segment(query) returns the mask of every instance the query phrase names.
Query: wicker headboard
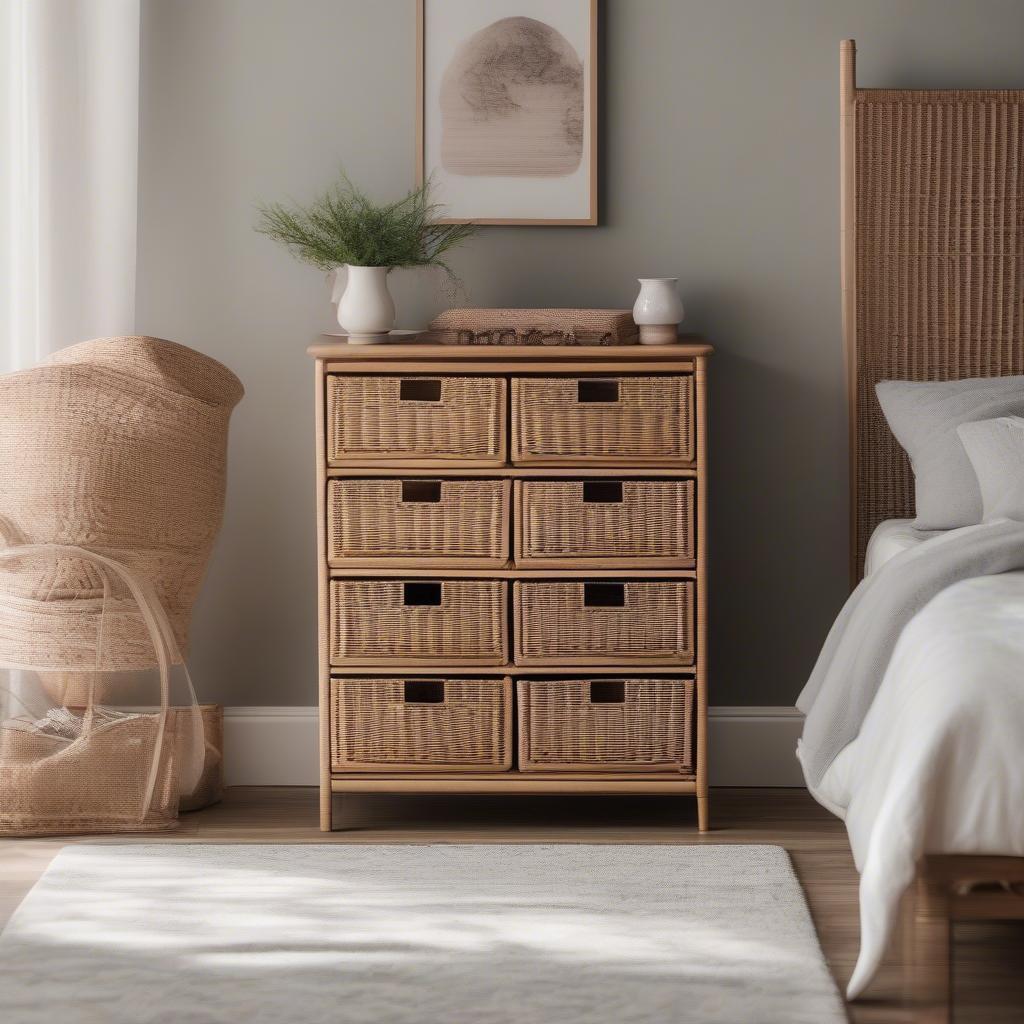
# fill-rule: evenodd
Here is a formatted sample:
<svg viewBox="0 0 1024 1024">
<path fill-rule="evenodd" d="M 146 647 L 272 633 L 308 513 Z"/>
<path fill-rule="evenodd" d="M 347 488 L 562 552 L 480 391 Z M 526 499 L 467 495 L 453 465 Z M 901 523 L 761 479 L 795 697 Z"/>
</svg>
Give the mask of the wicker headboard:
<svg viewBox="0 0 1024 1024">
<path fill-rule="evenodd" d="M 906 456 L 890 432 L 877 403 L 873 386 L 883 379 L 940 380 L 1024 372 L 1024 91 L 903 91 L 855 87 L 855 43 L 849 39 L 841 44 L 841 206 L 843 329 L 849 383 L 851 501 L 851 576 L 860 579 L 867 540 L 880 520 L 914 515 L 913 475 Z"/>
</svg>

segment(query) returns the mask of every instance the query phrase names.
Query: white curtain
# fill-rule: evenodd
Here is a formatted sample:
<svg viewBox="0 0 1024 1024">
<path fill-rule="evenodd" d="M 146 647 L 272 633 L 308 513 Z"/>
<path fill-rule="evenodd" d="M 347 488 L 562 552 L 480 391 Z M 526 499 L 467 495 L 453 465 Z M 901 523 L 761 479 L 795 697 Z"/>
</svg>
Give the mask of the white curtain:
<svg viewBox="0 0 1024 1024">
<path fill-rule="evenodd" d="M 27 366 L 57 348 L 92 337 L 134 332 L 137 202 L 140 0 L 0 0 L 0 361 L 0 372 Z"/>
</svg>

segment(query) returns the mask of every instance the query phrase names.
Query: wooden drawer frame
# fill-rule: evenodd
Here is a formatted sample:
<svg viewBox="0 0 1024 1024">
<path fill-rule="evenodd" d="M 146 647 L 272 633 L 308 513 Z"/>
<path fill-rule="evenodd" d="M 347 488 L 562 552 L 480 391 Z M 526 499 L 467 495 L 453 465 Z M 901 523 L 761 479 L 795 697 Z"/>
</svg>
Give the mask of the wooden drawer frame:
<svg viewBox="0 0 1024 1024">
<path fill-rule="evenodd" d="M 356 792 L 681 794 L 696 798 L 698 826 L 708 829 L 706 587 L 707 560 L 706 481 L 707 364 L 712 348 L 696 338 L 677 345 L 604 347 L 450 346 L 423 344 L 353 347 L 328 338 L 308 350 L 315 359 L 317 461 L 321 828 L 331 830 L 336 823 L 335 795 Z M 693 739 L 693 773 L 620 769 L 536 771 L 376 770 L 331 770 L 331 678 L 376 676 L 429 677 L 618 677 L 691 676 L 694 684 Z M 528 478 L 659 478 L 694 481 L 694 559 L 691 567 L 585 566 L 574 561 L 563 567 L 508 564 L 488 568 L 440 566 L 419 559 L 415 565 L 387 566 L 375 562 L 371 569 L 347 559 L 328 559 L 326 508 L 327 481 L 350 476 L 416 478 L 502 477 L 512 481 Z M 330 665 L 330 580 L 369 577 L 380 579 L 486 578 L 504 580 L 604 578 L 608 580 L 669 578 L 693 581 L 695 659 L 692 666 L 645 664 L 632 670 L 608 664 L 560 666 L 528 665 L 406 664 Z M 327 378 L 333 373 L 404 376 L 498 376 L 510 380 L 530 375 L 604 378 L 628 375 L 691 375 L 693 459 L 689 463 L 673 459 L 653 464 L 636 460 L 546 460 L 528 465 L 457 459 L 418 459 L 400 462 L 371 458 L 333 463 L 327 461 Z M 506 427 L 503 436 L 507 461 L 510 430 Z M 507 408 L 509 420 L 516 414 L 510 403 Z"/>
</svg>

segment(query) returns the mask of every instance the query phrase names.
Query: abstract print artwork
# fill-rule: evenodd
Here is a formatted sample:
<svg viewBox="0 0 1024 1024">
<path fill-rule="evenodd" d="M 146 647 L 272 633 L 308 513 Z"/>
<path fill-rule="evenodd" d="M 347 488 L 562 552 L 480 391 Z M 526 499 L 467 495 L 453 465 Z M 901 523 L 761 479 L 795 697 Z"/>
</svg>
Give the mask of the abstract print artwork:
<svg viewBox="0 0 1024 1024">
<path fill-rule="evenodd" d="M 508 223 L 596 223 L 596 0 L 419 0 L 419 160 L 421 177 L 429 177 L 451 220 Z"/>
</svg>

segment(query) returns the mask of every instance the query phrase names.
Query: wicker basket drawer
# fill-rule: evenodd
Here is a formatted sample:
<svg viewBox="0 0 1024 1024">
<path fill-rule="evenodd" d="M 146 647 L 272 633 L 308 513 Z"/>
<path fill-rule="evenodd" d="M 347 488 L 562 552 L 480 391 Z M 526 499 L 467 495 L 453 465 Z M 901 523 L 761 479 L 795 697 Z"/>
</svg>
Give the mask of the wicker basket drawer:
<svg viewBox="0 0 1024 1024">
<path fill-rule="evenodd" d="M 673 771 L 688 774 L 693 773 L 693 721 L 694 683 L 692 679 L 587 679 L 581 680 L 517 681 L 520 771 Z"/>
<path fill-rule="evenodd" d="M 516 530 L 515 561 L 520 566 L 599 565 L 605 567 L 690 567 L 694 565 L 694 482 L 690 480 L 625 480 L 516 480 L 515 485 Z"/>
<path fill-rule="evenodd" d="M 332 770 L 337 772 L 391 770 L 506 771 L 512 766 L 512 687 L 510 679 L 459 679 L 347 678 L 331 680 L 330 717 Z"/>
<path fill-rule="evenodd" d="M 687 580 L 670 581 L 605 581 L 583 582 L 515 581 L 514 586 L 515 662 L 526 665 L 610 664 L 614 665 L 655 664 L 691 665 L 694 661 L 693 583 Z"/>
<path fill-rule="evenodd" d="M 370 564 L 500 566 L 508 561 L 511 481 L 493 479 L 439 480 L 416 479 L 331 479 L 327 488 L 328 559 Z"/>
<path fill-rule="evenodd" d="M 348 579 L 330 581 L 330 660 L 332 665 L 398 663 L 412 665 L 457 663 L 461 665 L 500 665 L 508 662 L 506 584 L 500 580 L 370 580 Z"/>
<path fill-rule="evenodd" d="M 335 374 L 327 377 L 327 459 L 332 463 L 412 464 L 432 460 L 481 465 L 503 464 L 506 459 L 506 380 L 496 377 L 444 376 L 362 376 Z"/>
<path fill-rule="evenodd" d="M 689 463 L 695 460 L 693 400 L 693 379 L 691 375 L 667 375 L 663 376 L 628 376 L 605 378 L 515 378 L 512 382 L 512 460 L 521 464 L 558 462 L 564 464 L 624 461 L 630 465 L 656 465 Z"/>
</svg>

